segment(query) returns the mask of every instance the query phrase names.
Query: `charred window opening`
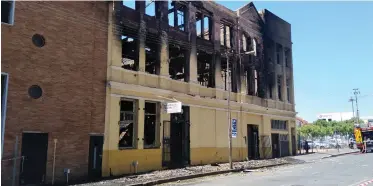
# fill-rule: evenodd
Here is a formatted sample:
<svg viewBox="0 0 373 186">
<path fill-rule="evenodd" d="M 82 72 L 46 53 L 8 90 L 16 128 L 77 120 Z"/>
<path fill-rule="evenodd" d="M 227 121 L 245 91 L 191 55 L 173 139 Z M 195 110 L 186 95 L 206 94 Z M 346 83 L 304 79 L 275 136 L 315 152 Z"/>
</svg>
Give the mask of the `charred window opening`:
<svg viewBox="0 0 373 186">
<path fill-rule="evenodd" d="M 134 10 L 136 10 L 136 1 L 131 1 L 123 0 L 122 3 L 123 5 Z"/>
<path fill-rule="evenodd" d="M 242 48 L 241 48 L 244 52 L 248 51 L 252 51 L 253 49 L 252 43 L 252 39 L 248 36 L 245 34 L 243 34 L 242 37 Z"/>
<path fill-rule="evenodd" d="M 289 103 L 290 101 L 290 79 L 288 78 L 287 77 L 286 81 L 287 95 L 287 99 Z"/>
<path fill-rule="evenodd" d="M 269 82 L 268 87 L 269 94 L 269 98 L 272 99 L 273 98 L 272 89 L 273 85 L 272 82 Z"/>
<path fill-rule="evenodd" d="M 148 148 L 157 147 L 159 143 L 158 142 L 159 125 L 157 124 L 159 119 L 158 114 L 158 104 L 154 102 L 150 102 L 146 101 L 145 103 L 145 107 L 144 130 L 144 148 Z"/>
<path fill-rule="evenodd" d="M 277 64 L 281 64 L 281 60 L 280 57 L 281 59 L 281 54 L 280 54 L 282 49 L 281 45 L 277 44 L 276 49 L 276 58 Z"/>
<path fill-rule="evenodd" d="M 231 48 L 231 39 L 232 41 L 231 32 L 231 27 L 223 23 L 222 22 L 220 27 L 221 33 L 220 35 L 221 45 L 226 47 L 227 48 Z"/>
<path fill-rule="evenodd" d="M 121 100 L 120 103 L 120 109 L 119 136 L 119 145 L 118 143 L 119 148 L 134 148 L 135 146 L 135 126 L 134 128 L 135 122 L 135 115 L 136 117 L 135 108 L 135 101 L 131 100 Z"/>
<path fill-rule="evenodd" d="M 212 60 L 212 55 L 202 51 L 198 51 L 197 54 L 197 66 L 198 80 L 200 84 L 201 85 L 207 87 L 212 87 L 212 68 L 211 64 Z"/>
<path fill-rule="evenodd" d="M 155 1 L 153 0 L 147 0 L 146 2 L 145 9 L 145 13 L 150 16 L 155 16 Z"/>
<path fill-rule="evenodd" d="M 126 35 L 122 35 L 122 68 L 135 71 L 137 70 L 137 66 L 138 62 L 137 57 L 137 39 L 136 39 L 133 37 Z"/>
<path fill-rule="evenodd" d="M 290 61 L 290 49 L 286 49 L 285 52 L 285 66 L 288 67 L 289 67 Z"/>
<path fill-rule="evenodd" d="M 186 81 L 185 76 L 185 66 L 187 58 L 185 56 L 186 50 L 185 50 L 179 47 L 181 46 L 170 45 L 169 48 L 170 61 L 169 68 L 169 73 L 172 79 L 176 80 L 185 81 Z"/>
<path fill-rule="evenodd" d="M 247 85 L 247 89 L 248 95 L 257 96 L 258 94 L 258 83 L 259 85 L 258 73 L 256 69 L 254 68 L 248 68 L 247 71 L 247 80 L 248 84 Z"/>
<path fill-rule="evenodd" d="M 170 8 L 168 12 L 169 25 L 178 29 L 182 31 L 185 31 L 185 22 L 187 21 L 185 15 L 186 10 L 186 6 L 181 4 L 176 1 L 169 1 L 169 6 Z"/>
<path fill-rule="evenodd" d="M 14 18 L 14 1 L 1 1 L 1 21 L 2 23 L 13 24 Z"/>
<path fill-rule="evenodd" d="M 278 91 L 277 89 L 278 95 L 278 99 L 281 100 L 282 100 L 282 93 L 281 95 L 282 89 L 281 80 L 281 76 L 278 76 L 277 79 L 277 83 Z"/>
<path fill-rule="evenodd" d="M 233 62 L 231 59 L 229 62 L 229 67 L 228 78 L 227 75 L 227 62 L 226 64 L 227 59 L 223 57 L 221 59 L 221 75 L 224 82 L 224 90 L 228 91 L 229 89 L 227 88 L 230 88 L 230 91 L 234 90 L 232 89 L 233 85 L 231 79 L 232 81 L 232 74 Z"/>
<path fill-rule="evenodd" d="M 196 12 L 196 21 L 197 37 L 199 37 L 206 40 L 211 40 L 211 19 L 210 17 L 198 12 L 197 14 Z"/>
<path fill-rule="evenodd" d="M 152 74 L 156 74 L 157 62 L 157 44 L 156 44 L 153 42 L 148 42 L 147 40 L 145 50 L 145 72 Z"/>
</svg>

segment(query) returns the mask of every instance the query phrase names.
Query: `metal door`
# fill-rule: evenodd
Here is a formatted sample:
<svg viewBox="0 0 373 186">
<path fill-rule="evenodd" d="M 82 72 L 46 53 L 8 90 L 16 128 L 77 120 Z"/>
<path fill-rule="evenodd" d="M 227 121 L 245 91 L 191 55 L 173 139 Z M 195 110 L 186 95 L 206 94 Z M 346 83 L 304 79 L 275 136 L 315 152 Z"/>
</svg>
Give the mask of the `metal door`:
<svg viewBox="0 0 373 186">
<path fill-rule="evenodd" d="M 279 138 L 279 134 L 272 133 L 271 135 L 272 149 L 272 157 L 274 158 L 278 158 L 280 155 L 280 147 Z"/>
<path fill-rule="evenodd" d="M 96 179 L 101 177 L 102 173 L 102 159 L 103 147 L 103 143 L 104 139 L 103 136 L 90 136 L 90 141 L 89 156 L 89 160 L 88 169 L 89 175 L 91 179 Z"/>
<path fill-rule="evenodd" d="M 171 155 L 170 140 L 171 142 L 170 136 L 171 138 L 170 134 L 171 130 L 170 131 L 171 126 L 171 122 L 169 121 L 163 121 L 163 130 L 162 151 L 162 166 L 166 166 L 167 168 L 170 164 L 171 160 Z"/>
<path fill-rule="evenodd" d="M 46 175 L 47 152 L 48 150 L 48 133 L 23 133 L 22 140 L 22 151 L 21 153 L 24 158 L 23 162 L 21 163 L 20 174 L 20 185 L 33 184 L 41 184 L 45 183 Z"/>
</svg>

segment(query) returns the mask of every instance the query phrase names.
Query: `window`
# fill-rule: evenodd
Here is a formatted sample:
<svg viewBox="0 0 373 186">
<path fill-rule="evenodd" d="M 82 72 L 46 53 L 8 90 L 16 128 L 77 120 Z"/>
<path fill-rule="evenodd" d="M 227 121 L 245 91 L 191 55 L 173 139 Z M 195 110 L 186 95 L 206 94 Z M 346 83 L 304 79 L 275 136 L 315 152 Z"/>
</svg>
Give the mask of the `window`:
<svg viewBox="0 0 373 186">
<path fill-rule="evenodd" d="M 279 120 L 271 120 L 271 128 L 277 130 L 287 130 L 287 121 Z"/>
<path fill-rule="evenodd" d="M 170 7 L 168 17 L 169 21 L 169 25 L 179 30 L 184 31 L 185 31 L 185 24 L 186 20 L 185 16 L 186 6 L 181 4 L 177 1 L 169 1 L 168 6 Z"/>
<path fill-rule="evenodd" d="M 281 81 L 281 76 L 278 76 L 277 79 L 278 91 L 277 89 L 278 95 L 278 99 L 281 100 L 282 100 L 282 93 L 281 95 L 282 90 Z"/>
<path fill-rule="evenodd" d="M 8 74 L 4 73 L 2 73 L 1 76 L 1 141 L 2 153 L 3 151 L 3 146 L 5 130 L 5 125 L 7 101 L 8 87 L 8 78 L 9 78 Z"/>
<path fill-rule="evenodd" d="M 220 34 L 220 38 L 221 44 L 222 46 L 226 46 L 227 48 L 231 48 L 231 32 L 230 34 L 231 30 L 231 27 L 226 25 L 222 23 L 220 27 L 221 32 Z"/>
<path fill-rule="evenodd" d="M 290 58 L 289 60 L 290 56 L 290 50 L 288 49 L 286 49 L 285 54 L 285 66 L 288 67 L 289 67 L 289 66 Z"/>
<path fill-rule="evenodd" d="M 135 115 L 136 117 L 135 108 L 135 101 L 129 100 L 121 100 L 120 103 L 120 116 L 119 129 L 120 127 L 119 134 L 119 148 L 134 148 L 135 146 L 135 130 L 134 126 L 136 122 Z"/>
<path fill-rule="evenodd" d="M 145 9 L 145 13 L 150 16 L 155 16 L 155 1 L 153 0 L 147 0 L 146 2 Z"/>
<path fill-rule="evenodd" d="M 136 9 L 136 1 L 132 1 L 124 0 L 122 2 L 123 5 L 134 10 Z"/>
<path fill-rule="evenodd" d="M 144 129 L 144 148 L 158 147 L 159 143 L 159 123 L 158 104 L 154 102 L 145 102 L 145 106 Z"/>
<path fill-rule="evenodd" d="M 242 47 L 243 51 L 247 51 L 247 39 L 245 35 L 242 35 Z"/>
<path fill-rule="evenodd" d="M 277 44 L 276 53 L 276 58 L 277 64 L 281 64 L 280 53 L 282 48 L 281 45 Z"/>
<path fill-rule="evenodd" d="M 14 22 L 14 1 L 1 1 L 1 21 L 2 23 L 13 24 Z"/>
<path fill-rule="evenodd" d="M 286 80 L 287 94 L 287 99 L 289 103 L 290 101 L 290 79 L 288 79 Z"/>
</svg>

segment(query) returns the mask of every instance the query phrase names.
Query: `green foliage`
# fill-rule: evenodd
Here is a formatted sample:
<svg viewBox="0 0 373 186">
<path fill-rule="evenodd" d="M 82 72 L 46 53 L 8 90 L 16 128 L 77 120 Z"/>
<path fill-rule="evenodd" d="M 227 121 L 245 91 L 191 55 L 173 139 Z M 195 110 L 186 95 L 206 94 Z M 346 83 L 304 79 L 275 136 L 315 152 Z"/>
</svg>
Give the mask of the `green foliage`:
<svg viewBox="0 0 373 186">
<path fill-rule="evenodd" d="M 321 120 L 317 120 L 316 122 L 306 125 L 303 126 L 298 129 L 301 136 L 304 137 L 323 137 L 332 135 L 335 133 L 344 135 L 351 134 L 353 133 L 354 127 L 354 121 L 355 120 L 351 119 L 350 120 L 342 121 L 339 122 L 335 121 L 328 122 L 328 121 Z"/>
</svg>

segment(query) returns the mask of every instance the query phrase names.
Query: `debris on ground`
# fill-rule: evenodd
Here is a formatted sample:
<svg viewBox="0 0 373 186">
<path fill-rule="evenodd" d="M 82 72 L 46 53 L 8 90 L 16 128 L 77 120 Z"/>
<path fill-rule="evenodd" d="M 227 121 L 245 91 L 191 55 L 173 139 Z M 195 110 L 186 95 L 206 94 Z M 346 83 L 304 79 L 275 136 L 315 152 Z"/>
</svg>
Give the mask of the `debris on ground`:
<svg viewBox="0 0 373 186">
<path fill-rule="evenodd" d="M 163 170 L 155 171 L 148 173 L 138 175 L 135 177 L 128 176 L 116 179 L 111 180 L 107 180 L 93 183 L 81 184 L 82 186 L 87 185 L 98 185 L 102 186 L 109 185 L 125 185 L 142 183 L 169 178 L 186 176 L 190 175 L 221 171 L 229 170 L 229 163 L 223 163 L 221 164 L 215 163 L 212 164 L 199 166 L 194 166 L 183 168 L 177 169 Z M 302 163 L 290 157 L 284 158 L 279 158 L 264 160 L 252 160 L 240 162 L 234 162 L 233 165 L 234 169 L 253 169 L 267 166 L 271 166 L 287 164 L 291 164 Z"/>
</svg>

